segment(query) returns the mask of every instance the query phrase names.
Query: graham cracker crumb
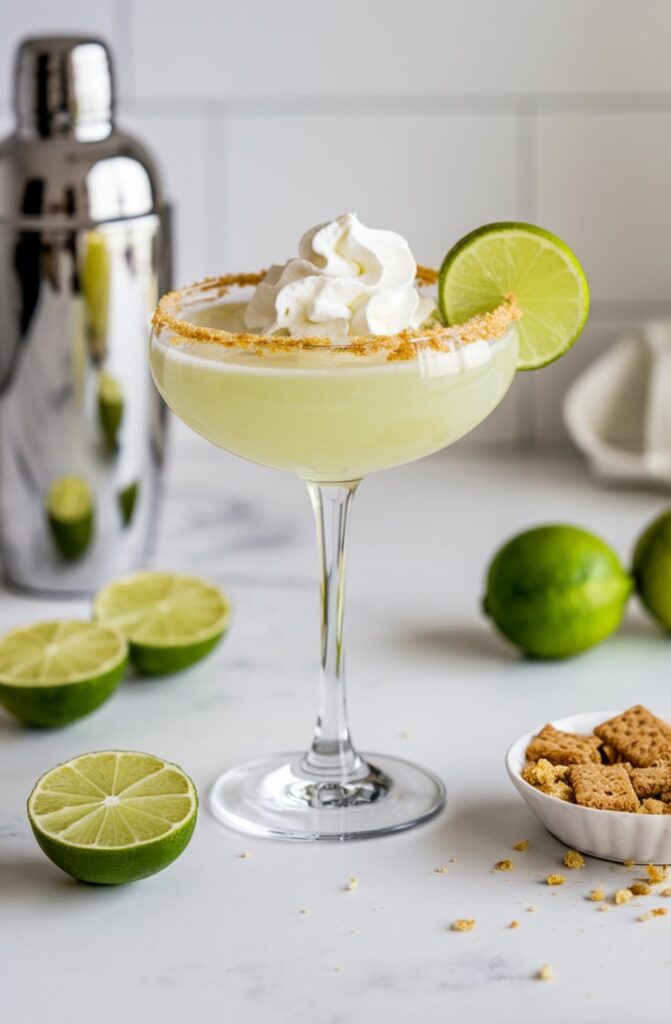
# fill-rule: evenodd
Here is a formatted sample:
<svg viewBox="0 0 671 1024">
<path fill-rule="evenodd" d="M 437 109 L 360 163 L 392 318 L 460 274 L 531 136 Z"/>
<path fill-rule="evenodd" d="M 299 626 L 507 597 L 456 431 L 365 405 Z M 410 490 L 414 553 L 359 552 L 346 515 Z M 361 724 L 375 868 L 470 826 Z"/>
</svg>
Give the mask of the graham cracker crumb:
<svg viewBox="0 0 671 1024">
<path fill-rule="evenodd" d="M 639 916 L 638 920 L 642 922 L 649 920 L 652 916 L 652 914 L 649 910 L 643 913 L 643 914 Z"/>
<path fill-rule="evenodd" d="M 509 872 L 513 870 L 513 865 L 512 861 L 508 859 L 505 859 L 498 862 L 493 866 L 495 871 Z"/>
<path fill-rule="evenodd" d="M 527 909 L 528 912 L 536 912 L 537 910 L 537 906 L 535 905 L 530 905 Z"/>
<path fill-rule="evenodd" d="M 299 910 L 299 914 L 306 916 L 310 916 L 311 915 L 311 911 L 306 908 Z"/>
<path fill-rule="evenodd" d="M 451 926 L 451 930 L 459 932 L 467 932 L 474 929 L 476 923 L 474 919 L 456 919 Z"/>
<path fill-rule="evenodd" d="M 546 877 L 545 881 L 548 886 L 554 886 L 563 885 L 566 881 L 565 877 L 559 874 L 551 874 Z"/>
<path fill-rule="evenodd" d="M 652 890 L 651 886 L 646 883 L 640 882 L 634 882 L 628 887 L 634 896 L 644 896 L 650 894 Z"/>
<path fill-rule="evenodd" d="M 508 928 L 511 929 L 516 929 L 520 928 L 520 924 L 519 920 L 514 919 L 509 923 Z"/>
<path fill-rule="evenodd" d="M 450 858 L 449 863 L 453 864 L 457 864 L 458 862 L 456 858 Z"/>
<path fill-rule="evenodd" d="M 594 902 L 602 902 L 605 898 L 605 894 L 603 890 L 599 888 L 594 888 L 590 893 L 588 898 Z"/>
<path fill-rule="evenodd" d="M 440 874 L 443 875 L 448 873 L 448 868 L 444 865 L 440 865 L 442 866 L 439 866 L 434 869 L 434 873 Z"/>
<path fill-rule="evenodd" d="M 529 847 L 530 843 L 530 839 L 525 839 L 518 842 L 513 845 L 513 850 L 520 852 L 526 851 Z"/>
<path fill-rule="evenodd" d="M 348 881 L 345 887 L 345 891 L 350 892 L 354 891 L 358 888 L 359 882 L 356 877 L 352 876 Z"/>
<path fill-rule="evenodd" d="M 668 913 L 667 909 L 663 907 L 660 907 L 651 909 L 651 916 L 656 917 L 666 916 Z"/>
<path fill-rule="evenodd" d="M 623 866 L 629 868 L 634 866 L 635 862 L 633 859 L 628 859 L 623 861 Z"/>
<path fill-rule="evenodd" d="M 671 888 L 666 888 L 662 890 L 661 891 L 660 895 L 664 897 L 670 897 L 671 895 Z"/>
<path fill-rule="evenodd" d="M 554 971 L 550 964 L 544 964 L 539 970 L 536 975 L 536 979 L 544 981 L 550 981 L 554 980 L 556 976 Z"/>
<path fill-rule="evenodd" d="M 253 857 L 252 852 L 248 851 L 245 851 L 240 854 L 240 858 L 243 859 L 249 859 Z"/>
<path fill-rule="evenodd" d="M 604 903 L 602 903 L 597 909 L 600 911 L 606 911 L 609 909 L 608 904 Z"/>
<path fill-rule="evenodd" d="M 630 889 L 622 889 L 617 891 L 614 896 L 614 903 L 617 905 L 621 905 L 626 903 L 631 900 L 633 895 Z"/>
<path fill-rule="evenodd" d="M 570 869 L 576 869 L 583 868 L 586 862 L 583 856 L 577 850 L 568 850 L 563 858 L 563 862 L 566 867 Z"/>
<path fill-rule="evenodd" d="M 646 871 L 649 881 L 653 884 L 658 884 L 665 880 L 667 876 L 667 870 L 666 866 L 659 866 L 650 864 L 646 866 Z"/>
</svg>

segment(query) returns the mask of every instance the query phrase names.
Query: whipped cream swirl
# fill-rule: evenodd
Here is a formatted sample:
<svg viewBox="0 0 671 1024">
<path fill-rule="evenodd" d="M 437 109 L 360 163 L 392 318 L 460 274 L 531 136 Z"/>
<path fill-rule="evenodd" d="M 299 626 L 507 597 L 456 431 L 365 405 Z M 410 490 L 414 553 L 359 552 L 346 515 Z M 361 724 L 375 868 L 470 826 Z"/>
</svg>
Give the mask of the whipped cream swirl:
<svg viewBox="0 0 671 1024">
<path fill-rule="evenodd" d="M 415 287 L 416 264 L 406 239 L 391 231 L 371 229 L 362 224 L 355 214 L 350 213 L 313 228 L 304 234 L 299 245 L 299 257 L 271 267 L 257 288 L 247 308 L 245 317 L 246 327 L 268 334 L 326 337 L 337 343 L 353 336 L 365 334 L 388 335 L 405 329 L 418 327 L 436 315 L 436 304 L 432 299 L 422 298 Z"/>
</svg>

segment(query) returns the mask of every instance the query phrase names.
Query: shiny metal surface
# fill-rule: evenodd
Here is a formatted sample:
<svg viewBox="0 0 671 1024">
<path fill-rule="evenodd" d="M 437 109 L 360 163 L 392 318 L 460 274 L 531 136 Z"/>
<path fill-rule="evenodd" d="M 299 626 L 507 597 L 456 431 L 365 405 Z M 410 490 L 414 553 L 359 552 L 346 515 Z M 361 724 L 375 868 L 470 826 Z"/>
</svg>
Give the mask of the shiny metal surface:
<svg viewBox="0 0 671 1024">
<path fill-rule="evenodd" d="M 21 587 L 59 592 L 85 592 L 142 563 L 155 527 L 157 492 L 164 445 L 165 410 L 151 381 L 147 356 L 149 317 L 159 295 L 170 286 L 169 214 L 153 160 L 140 144 L 114 127 L 109 52 L 98 40 L 63 39 L 29 40 L 18 50 L 16 78 L 16 131 L 0 145 L 0 546 L 7 580 Z M 55 482 L 73 475 L 90 495 L 90 510 L 60 504 L 55 514 L 47 511 Z"/>
</svg>

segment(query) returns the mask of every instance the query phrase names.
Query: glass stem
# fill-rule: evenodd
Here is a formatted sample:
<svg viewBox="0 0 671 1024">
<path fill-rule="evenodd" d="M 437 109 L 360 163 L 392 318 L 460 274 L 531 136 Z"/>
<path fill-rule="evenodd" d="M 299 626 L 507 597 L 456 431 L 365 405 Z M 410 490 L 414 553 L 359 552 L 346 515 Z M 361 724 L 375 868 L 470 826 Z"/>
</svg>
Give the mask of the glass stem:
<svg viewBox="0 0 671 1024">
<path fill-rule="evenodd" d="M 346 544 L 349 513 L 353 497 L 358 485 L 358 481 L 339 485 L 307 484 L 316 519 L 320 566 L 321 660 L 319 709 L 312 747 L 303 759 L 303 770 L 328 780 L 354 781 L 367 775 L 369 768 L 353 747 L 348 726 L 345 688 L 344 621 Z"/>
</svg>

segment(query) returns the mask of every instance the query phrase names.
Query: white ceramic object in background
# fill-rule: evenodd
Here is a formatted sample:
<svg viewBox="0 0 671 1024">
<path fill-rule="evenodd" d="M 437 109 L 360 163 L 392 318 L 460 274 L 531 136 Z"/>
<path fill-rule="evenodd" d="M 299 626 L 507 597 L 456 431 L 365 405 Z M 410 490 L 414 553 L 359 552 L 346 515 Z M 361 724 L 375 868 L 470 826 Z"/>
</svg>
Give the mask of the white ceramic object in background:
<svg viewBox="0 0 671 1024">
<path fill-rule="evenodd" d="M 506 755 L 506 768 L 513 784 L 535 814 L 552 834 L 569 847 L 599 858 L 621 862 L 630 859 L 638 863 L 671 864 L 671 815 L 652 815 L 598 810 L 573 804 L 544 794 L 525 781 L 520 774 L 526 762 L 526 750 L 531 740 L 542 728 L 544 723 L 513 742 Z M 595 726 L 617 715 L 619 711 L 607 710 L 579 714 L 551 722 L 558 730 L 587 735 L 592 732 Z M 671 722 L 671 715 L 659 715 L 666 721 Z"/>
<path fill-rule="evenodd" d="M 671 484 L 671 321 L 645 324 L 639 331 L 623 337 L 576 379 L 566 394 L 563 407 L 564 420 L 574 442 L 587 457 L 598 475 L 614 479 Z"/>
</svg>

